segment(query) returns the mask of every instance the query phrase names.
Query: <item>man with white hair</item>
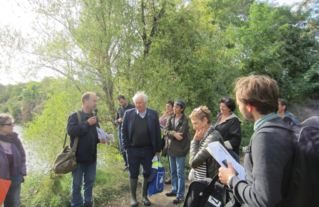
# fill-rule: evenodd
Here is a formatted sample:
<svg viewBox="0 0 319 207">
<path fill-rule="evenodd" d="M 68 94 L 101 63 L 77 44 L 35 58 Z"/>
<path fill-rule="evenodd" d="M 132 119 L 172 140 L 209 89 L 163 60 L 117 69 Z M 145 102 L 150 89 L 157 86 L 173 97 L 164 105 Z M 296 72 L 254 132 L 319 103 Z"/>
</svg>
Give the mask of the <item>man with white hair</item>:
<svg viewBox="0 0 319 207">
<path fill-rule="evenodd" d="M 136 193 L 140 164 L 142 164 L 143 168 L 142 172 L 143 176 L 142 189 L 142 201 L 146 207 L 151 205 L 151 204 L 147 197 L 148 187 L 148 178 L 150 174 L 152 165 L 152 158 L 160 153 L 161 149 L 161 133 L 158 114 L 155 110 L 145 107 L 148 100 L 147 95 L 143 91 L 139 91 L 132 98 L 135 104 L 135 109 L 132 109 L 125 111 L 121 129 L 122 139 L 122 144 L 127 154 L 127 160 L 129 167 L 130 186 L 131 194 L 131 206 L 133 207 L 137 206 Z"/>
</svg>

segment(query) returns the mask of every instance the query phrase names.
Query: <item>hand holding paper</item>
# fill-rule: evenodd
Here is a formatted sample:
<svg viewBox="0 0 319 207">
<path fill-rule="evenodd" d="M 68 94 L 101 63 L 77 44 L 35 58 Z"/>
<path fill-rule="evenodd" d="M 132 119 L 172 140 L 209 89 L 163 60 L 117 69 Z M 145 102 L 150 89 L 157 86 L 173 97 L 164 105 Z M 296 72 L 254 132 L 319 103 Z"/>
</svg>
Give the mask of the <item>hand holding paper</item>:
<svg viewBox="0 0 319 207">
<path fill-rule="evenodd" d="M 104 140 L 104 143 L 108 143 L 108 145 L 110 141 L 113 141 L 114 143 L 114 135 L 112 134 L 107 134 L 101 129 L 97 127 L 96 127 L 98 135 L 98 137 L 100 140 Z M 103 143 L 102 141 L 101 143 Z"/>
<path fill-rule="evenodd" d="M 226 169 L 228 169 L 227 166 L 229 163 L 230 162 L 233 169 L 233 174 L 238 176 L 238 178 L 242 180 L 246 180 L 245 173 L 245 168 L 238 163 L 218 141 L 216 141 L 208 144 L 208 150 L 210 153 L 220 165 Z"/>
</svg>

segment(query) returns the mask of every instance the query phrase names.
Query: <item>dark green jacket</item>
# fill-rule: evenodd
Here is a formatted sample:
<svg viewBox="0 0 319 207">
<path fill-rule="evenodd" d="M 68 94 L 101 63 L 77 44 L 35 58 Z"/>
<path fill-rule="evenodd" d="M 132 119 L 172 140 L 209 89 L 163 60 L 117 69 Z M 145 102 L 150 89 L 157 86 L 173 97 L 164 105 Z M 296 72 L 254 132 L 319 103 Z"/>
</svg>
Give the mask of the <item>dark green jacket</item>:
<svg viewBox="0 0 319 207">
<path fill-rule="evenodd" d="M 185 114 L 184 113 L 177 123 L 176 127 L 174 127 L 175 123 L 175 119 L 176 115 L 174 114 L 168 118 L 166 125 L 164 129 L 164 134 L 169 137 L 168 138 L 168 139 L 163 150 L 163 151 L 167 150 L 167 154 L 168 156 L 177 157 L 182 157 L 186 156 L 189 151 L 190 145 L 190 141 L 191 139 L 189 129 L 189 120 Z M 183 138 L 182 140 L 178 140 L 172 135 L 175 133 L 184 133 L 181 135 Z"/>
</svg>

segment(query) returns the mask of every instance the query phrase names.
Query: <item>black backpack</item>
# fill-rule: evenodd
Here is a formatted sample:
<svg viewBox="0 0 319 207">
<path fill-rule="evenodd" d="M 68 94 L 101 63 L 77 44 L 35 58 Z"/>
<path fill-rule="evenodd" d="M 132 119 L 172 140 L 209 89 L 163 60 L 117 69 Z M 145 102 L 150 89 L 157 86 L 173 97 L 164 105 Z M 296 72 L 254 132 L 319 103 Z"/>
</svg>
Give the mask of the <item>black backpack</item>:
<svg viewBox="0 0 319 207">
<path fill-rule="evenodd" d="M 277 125 L 267 124 L 263 125 L 262 128 L 267 127 L 277 127 L 285 129 L 291 131 L 293 135 L 292 140 L 293 148 L 294 152 L 293 157 L 293 166 L 292 171 L 290 177 L 290 183 L 287 195 L 281 202 L 278 206 L 291 207 L 306 207 L 319 206 L 319 195 L 318 197 L 319 189 L 319 116 L 314 116 L 309 118 L 299 125 L 295 125 L 291 119 L 287 117 L 284 118 L 284 121 L 290 125 L 286 127 Z"/>
<path fill-rule="evenodd" d="M 294 146 L 294 161 L 293 168 L 291 176 L 291 180 L 287 197 L 284 202 L 284 206 L 289 207 L 319 206 L 319 195 L 318 197 L 319 189 L 319 116 L 314 116 L 295 126 L 292 126 L 292 130 L 294 131 L 295 135 L 293 142 Z"/>
<path fill-rule="evenodd" d="M 236 202 L 232 192 L 229 188 L 221 183 L 220 184 L 219 178 L 217 173 L 216 175 L 213 179 L 209 178 L 206 178 L 202 180 L 194 181 L 190 184 L 188 193 L 187 193 L 183 207 L 225 207 L 228 202 L 227 206 L 232 206 L 234 207 L 238 205 L 239 206 L 240 205 Z"/>
</svg>

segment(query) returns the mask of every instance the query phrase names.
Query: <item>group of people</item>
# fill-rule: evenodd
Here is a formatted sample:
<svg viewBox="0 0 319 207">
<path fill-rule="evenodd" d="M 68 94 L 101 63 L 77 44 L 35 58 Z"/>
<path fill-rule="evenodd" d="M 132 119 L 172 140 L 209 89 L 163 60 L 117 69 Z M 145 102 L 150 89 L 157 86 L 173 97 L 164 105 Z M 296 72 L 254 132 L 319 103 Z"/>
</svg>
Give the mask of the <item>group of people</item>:
<svg viewBox="0 0 319 207">
<path fill-rule="evenodd" d="M 207 144 L 214 141 L 218 141 L 230 150 L 239 155 L 239 147 L 241 140 L 241 130 L 240 125 L 241 121 L 233 112 L 236 108 L 236 104 L 234 100 L 230 98 L 222 98 L 219 100 L 221 113 L 217 116 L 215 124 L 212 124 L 212 118 L 211 111 L 205 106 L 201 106 L 195 109 L 188 118 L 184 113 L 186 106 L 184 100 L 168 101 L 166 104 L 166 112 L 158 119 L 157 112 L 146 107 L 148 96 L 143 92 L 137 92 L 133 98 L 135 104 L 135 108 L 122 95 L 118 96 L 118 102 L 121 105 L 117 111 L 115 122 L 118 126 L 119 146 L 125 162 L 125 166 L 124 171 L 129 170 L 131 197 L 131 206 L 137 206 L 136 195 L 136 187 L 140 163 L 143 167 L 143 185 L 142 200 L 145 206 L 150 205 L 147 195 L 148 184 L 147 179 L 151 170 L 152 160 L 155 154 L 159 154 L 162 149 L 162 156 L 168 156 L 171 178 L 165 183 L 171 183 L 172 187 L 170 192 L 165 195 L 176 197 L 173 201 L 174 204 L 178 204 L 184 201 L 185 187 L 185 166 L 186 156 L 190 151 L 190 164 L 195 170 L 195 179 L 201 179 L 207 177 L 213 177 L 217 173 L 219 165 L 207 151 Z M 189 117 L 196 132 L 192 142 L 189 128 Z M 163 132 L 163 140 L 161 139 L 161 132 Z"/>
<path fill-rule="evenodd" d="M 223 98 L 219 99 L 220 111 L 213 125 L 211 112 L 205 105 L 194 109 L 189 116 L 185 115 L 186 104 L 183 100 L 168 101 L 166 105 L 166 112 L 159 118 L 157 111 L 146 107 L 149 97 L 142 91 L 137 92 L 132 99 L 135 105 L 130 104 L 124 96 L 119 96 L 118 101 L 121 106 L 117 111 L 115 122 L 118 126 L 119 145 L 125 164 L 124 171 L 129 171 L 131 199 L 130 206 L 137 206 L 136 191 L 139 172 L 142 164 L 142 201 L 145 206 L 152 205 L 147 196 L 149 184 L 148 177 L 150 175 L 153 157 L 160 154 L 168 156 L 170 168 L 172 189 L 165 196 L 175 196 L 174 204 L 182 203 L 184 199 L 185 187 L 185 169 L 186 155 L 190 152 L 189 163 L 194 170 L 195 179 L 211 178 L 218 174 L 220 181 L 232 190 L 237 201 L 243 206 L 279 206 L 286 195 L 289 184 L 289 174 L 292 168 L 292 159 L 293 153 L 290 143 L 290 132 L 279 128 L 262 127 L 267 123 L 272 123 L 278 125 L 287 125 L 280 116 L 295 117 L 286 110 L 287 102 L 279 100 L 277 83 L 267 76 L 252 75 L 238 79 L 234 90 L 239 110 L 246 120 L 254 122 L 254 128 L 255 132 L 251 139 L 250 147 L 246 152 L 245 160 L 246 180 L 240 180 L 236 175 L 230 161 L 227 168 L 221 167 L 209 153 L 207 147 L 210 142 L 218 141 L 236 156 L 238 156 L 241 139 L 240 119 L 234 113 L 236 102 L 230 98 Z M 92 206 L 92 192 L 96 174 L 97 144 L 106 142 L 98 138 L 96 127 L 100 127 L 97 116 L 93 113 L 97 105 L 97 97 L 95 93 L 89 92 L 82 95 L 82 107 L 79 111 L 82 123 L 78 123 L 77 112 L 71 112 L 67 124 L 67 131 L 70 136 L 70 145 L 73 146 L 75 138 L 79 136 L 76 153 L 78 168 L 72 172 L 71 193 L 71 207 Z M 12 183 L 3 206 L 19 206 L 21 184 L 26 173 L 26 158 L 24 149 L 18 136 L 13 131 L 13 118 L 7 114 L 0 114 L 0 179 L 12 180 Z M 189 119 L 196 131 L 192 139 L 189 130 Z M 83 197 L 80 193 L 83 181 Z M 162 150 L 162 141 L 165 143 Z"/>
</svg>

